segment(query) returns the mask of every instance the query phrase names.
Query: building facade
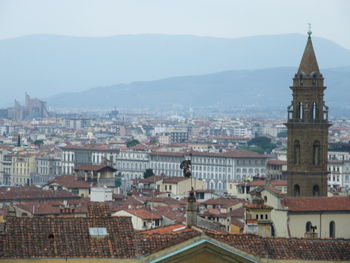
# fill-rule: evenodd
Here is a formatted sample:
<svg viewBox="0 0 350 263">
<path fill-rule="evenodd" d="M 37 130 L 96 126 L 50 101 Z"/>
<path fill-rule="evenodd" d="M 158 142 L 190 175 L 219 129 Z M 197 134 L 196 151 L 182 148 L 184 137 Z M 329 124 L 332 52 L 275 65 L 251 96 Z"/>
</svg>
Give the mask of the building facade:
<svg viewBox="0 0 350 263">
<path fill-rule="evenodd" d="M 60 175 L 61 175 L 61 160 L 57 158 L 48 156 L 41 156 L 36 158 L 36 173 L 32 175 L 31 180 L 33 184 L 45 184 L 50 180 L 51 180 Z"/>
<path fill-rule="evenodd" d="M 171 176 L 182 176 L 182 171 L 180 168 L 180 163 L 184 160 L 191 160 L 192 164 L 192 173 L 193 177 L 206 181 L 208 189 L 211 189 L 216 191 L 225 192 L 229 181 L 238 181 L 251 179 L 255 176 L 266 176 L 266 168 L 267 156 L 251 152 L 243 151 L 235 151 L 233 152 L 220 153 L 200 152 L 183 153 L 173 152 L 154 152 L 150 153 L 150 166 L 156 174 L 163 174 Z"/>
<path fill-rule="evenodd" d="M 66 175 L 73 173 L 74 169 L 82 165 L 98 165 L 103 163 L 106 161 L 110 163 L 114 166 L 116 165 L 116 162 L 119 151 L 118 149 L 111 149 L 102 145 L 100 146 L 93 146 L 89 145 L 83 146 L 67 145 L 69 146 L 61 147 L 62 153 L 61 164 L 62 162 L 62 174 Z"/>
</svg>

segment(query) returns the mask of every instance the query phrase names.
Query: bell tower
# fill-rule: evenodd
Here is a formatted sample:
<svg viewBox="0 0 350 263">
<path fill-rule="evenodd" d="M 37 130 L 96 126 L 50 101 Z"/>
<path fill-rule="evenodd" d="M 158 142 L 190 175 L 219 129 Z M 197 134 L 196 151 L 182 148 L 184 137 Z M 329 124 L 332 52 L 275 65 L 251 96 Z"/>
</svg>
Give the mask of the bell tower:
<svg viewBox="0 0 350 263">
<path fill-rule="evenodd" d="M 319 69 L 312 43 L 311 36 L 311 32 L 309 29 L 307 42 L 299 68 L 293 79 L 293 84 L 291 87 L 293 98 L 292 103 L 288 108 L 288 119 L 286 124 L 288 132 L 287 168 L 288 184 L 288 190 L 287 195 L 291 197 L 300 197 L 327 196 L 327 162 L 328 140 L 328 131 L 330 124 L 328 121 L 328 108 L 325 104 L 324 99 L 324 91 L 326 88 L 324 85 L 324 79 Z"/>
</svg>

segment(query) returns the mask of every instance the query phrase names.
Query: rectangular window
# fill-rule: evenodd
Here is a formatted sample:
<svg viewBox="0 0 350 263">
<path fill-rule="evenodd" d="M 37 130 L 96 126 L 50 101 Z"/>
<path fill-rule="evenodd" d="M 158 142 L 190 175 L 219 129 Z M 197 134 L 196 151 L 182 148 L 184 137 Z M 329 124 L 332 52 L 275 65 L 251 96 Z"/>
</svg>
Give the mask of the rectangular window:
<svg viewBox="0 0 350 263">
<path fill-rule="evenodd" d="M 90 227 L 89 230 L 89 234 L 92 236 L 104 236 L 108 235 L 107 229 L 103 227 Z"/>
</svg>

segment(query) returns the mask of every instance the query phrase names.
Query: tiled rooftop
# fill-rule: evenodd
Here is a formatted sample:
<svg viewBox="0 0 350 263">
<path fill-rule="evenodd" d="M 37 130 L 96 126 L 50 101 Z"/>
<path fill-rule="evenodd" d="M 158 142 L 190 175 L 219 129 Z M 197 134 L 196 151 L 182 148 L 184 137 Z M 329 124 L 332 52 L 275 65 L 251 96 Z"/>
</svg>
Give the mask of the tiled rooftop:
<svg viewBox="0 0 350 263">
<path fill-rule="evenodd" d="M 272 259 L 306 260 L 318 260 L 331 261 L 350 260 L 350 240 L 338 240 L 316 239 L 281 238 L 264 238 L 259 236 L 247 234 L 220 234 L 207 232 L 206 234 L 211 237 L 253 255 L 260 257 Z"/>
<path fill-rule="evenodd" d="M 52 180 L 47 183 L 50 184 L 55 183 L 68 189 L 77 188 L 84 188 L 88 189 L 96 184 L 92 182 L 85 181 L 84 178 L 80 177 L 76 175 L 65 175 L 63 176 L 59 176 Z"/>
<path fill-rule="evenodd" d="M 143 262 L 142 257 L 187 241 L 194 238 L 212 239 L 216 242 L 221 242 L 258 258 L 282 260 L 297 260 L 350 261 L 350 240 L 344 239 L 335 239 L 275 238 L 264 238 L 256 235 L 246 234 L 232 234 L 195 228 L 187 228 L 182 225 L 176 225 L 139 232 L 134 231 L 130 217 L 102 217 L 96 216 L 87 218 L 73 217 L 40 217 L 28 218 L 6 217 L 6 226 L 0 230 L 0 259 L 25 259 L 46 258 L 122 258 L 139 259 Z M 91 228 L 104 230 L 108 235 L 91 235 Z"/>
<path fill-rule="evenodd" d="M 99 258 L 103 257 L 130 258 L 136 256 L 135 239 L 134 231 L 131 222 L 129 218 L 119 217 L 109 217 L 77 218 L 71 217 L 67 218 L 57 217 L 44 217 L 24 218 L 8 217 L 6 223 L 6 234 L 0 237 L 2 245 L 0 251 L 1 258 L 31 258 L 35 257 L 39 258 L 46 257 L 54 258 L 75 257 L 94 257 Z M 108 233 L 106 237 L 100 239 L 89 236 L 89 227 L 105 227 Z"/>
<path fill-rule="evenodd" d="M 350 197 L 302 197 L 300 198 L 284 198 L 281 202 L 284 207 L 288 208 L 289 211 L 299 212 L 308 211 L 350 211 Z"/>
<path fill-rule="evenodd" d="M 0 187 L 0 201 L 22 201 L 29 200 L 27 201 L 40 200 L 51 200 L 56 199 L 60 200 L 65 199 L 79 199 L 81 198 L 67 191 L 62 190 L 58 191 L 48 190 L 43 190 L 35 186 L 23 186 L 19 187 L 11 186 L 4 187 Z"/>
<path fill-rule="evenodd" d="M 74 169 L 76 171 L 93 171 L 97 172 L 103 170 L 103 169 L 107 169 L 112 171 L 116 171 L 116 169 L 109 165 L 103 164 L 99 165 L 82 165 Z"/>
</svg>

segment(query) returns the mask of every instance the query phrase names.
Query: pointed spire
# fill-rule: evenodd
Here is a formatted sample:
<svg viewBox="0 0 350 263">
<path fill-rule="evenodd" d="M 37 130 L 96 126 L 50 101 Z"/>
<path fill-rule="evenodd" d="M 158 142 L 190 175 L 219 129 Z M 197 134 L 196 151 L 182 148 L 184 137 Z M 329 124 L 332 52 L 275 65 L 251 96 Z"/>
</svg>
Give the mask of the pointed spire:
<svg viewBox="0 0 350 263">
<path fill-rule="evenodd" d="M 304 52 L 298 71 L 298 73 L 304 72 L 305 74 L 309 74 L 313 72 L 320 73 L 317 61 L 313 47 L 311 39 L 311 35 L 310 33 L 308 39 Z"/>
</svg>

